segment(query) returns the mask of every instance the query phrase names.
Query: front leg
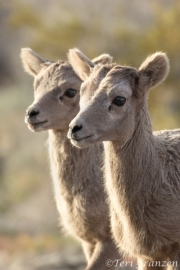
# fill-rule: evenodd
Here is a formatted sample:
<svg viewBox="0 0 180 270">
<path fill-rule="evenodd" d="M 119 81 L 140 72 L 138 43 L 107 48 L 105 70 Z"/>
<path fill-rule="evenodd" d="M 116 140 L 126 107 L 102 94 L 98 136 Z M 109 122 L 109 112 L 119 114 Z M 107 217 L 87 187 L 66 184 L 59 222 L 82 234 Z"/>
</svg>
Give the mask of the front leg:
<svg viewBox="0 0 180 270">
<path fill-rule="evenodd" d="M 82 242 L 82 246 L 86 257 L 87 262 L 89 263 L 89 261 L 90 261 L 94 251 L 95 247 L 95 243 L 85 242 L 86 241 Z"/>
<path fill-rule="evenodd" d="M 114 242 L 110 239 L 107 240 L 103 242 L 97 242 L 93 253 L 86 270 L 110 270 L 114 269 L 118 270 L 117 266 L 118 266 L 117 262 L 119 263 L 122 259 L 122 257 L 119 252 Z"/>
</svg>

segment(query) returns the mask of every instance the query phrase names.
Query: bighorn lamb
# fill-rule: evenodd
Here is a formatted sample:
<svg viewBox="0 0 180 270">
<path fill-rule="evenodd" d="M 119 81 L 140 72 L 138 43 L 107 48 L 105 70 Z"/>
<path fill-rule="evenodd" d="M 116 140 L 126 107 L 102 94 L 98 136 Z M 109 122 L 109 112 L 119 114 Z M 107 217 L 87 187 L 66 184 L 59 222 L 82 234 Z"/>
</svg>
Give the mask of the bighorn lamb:
<svg viewBox="0 0 180 270">
<path fill-rule="evenodd" d="M 80 150 L 72 146 L 70 142 L 67 138 L 67 134 L 69 123 L 79 111 L 79 91 L 82 81 L 75 73 L 69 63 L 65 61 L 52 62 L 44 60 L 38 55 L 30 49 L 26 48 L 21 50 L 21 57 L 24 68 L 26 72 L 35 77 L 34 82 L 34 93 L 35 99 L 33 103 L 27 110 L 25 120 L 29 128 L 33 131 L 38 131 L 49 130 L 49 152 L 56 204 L 64 227 L 69 233 L 80 240 L 82 244 L 88 263 L 87 269 L 95 270 L 106 269 L 111 269 L 105 265 L 107 258 L 114 260 L 120 256 L 111 238 L 109 220 L 109 212 L 103 185 L 101 162 L 101 155 L 103 151 L 103 144 L 98 144 L 86 149 Z M 93 64 L 112 62 L 112 58 L 108 55 L 104 54 L 92 60 Z"/>
<path fill-rule="evenodd" d="M 180 129 L 174 130 L 166 130 L 153 133 L 147 105 L 149 89 L 164 81 L 169 71 L 169 62 L 165 53 L 158 52 L 148 57 L 142 64 L 139 69 L 114 64 L 98 65 L 92 68 L 93 64 L 89 65 L 84 56 L 78 49 L 70 50 L 69 57 L 70 62 L 76 72 L 84 82 L 81 87 L 80 102 L 80 111 L 76 117 L 71 123 L 68 135 L 74 145 L 81 148 L 94 145 L 98 142 L 104 141 L 105 155 L 105 181 L 109 199 L 111 215 L 111 222 L 114 238 L 120 250 L 128 255 L 139 259 L 139 268 L 147 269 L 152 268 L 177 267 L 180 251 Z"/>
</svg>

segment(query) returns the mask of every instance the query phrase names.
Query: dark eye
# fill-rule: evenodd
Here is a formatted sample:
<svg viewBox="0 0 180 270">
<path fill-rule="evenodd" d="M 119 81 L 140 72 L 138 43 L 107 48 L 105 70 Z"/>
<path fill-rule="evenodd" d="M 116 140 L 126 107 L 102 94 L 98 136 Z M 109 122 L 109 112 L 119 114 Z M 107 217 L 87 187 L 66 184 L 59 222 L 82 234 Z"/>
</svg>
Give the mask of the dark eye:
<svg viewBox="0 0 180 270">
<path fill-rule="evenodd" d="M 75 96 L 77 92 L 75 89 L 73 89 L 69 88 L 71 89 L 67 89 L 64 95 L 70 98 L 76 97 Z"/>
<path fill-rule="evenodd" d="M 113 101 L 112 103 L 118 106 L 123 106 L 125 104 L 126 100 L 127 99 L 121 96 L 117 96 Z"/>
</svg>

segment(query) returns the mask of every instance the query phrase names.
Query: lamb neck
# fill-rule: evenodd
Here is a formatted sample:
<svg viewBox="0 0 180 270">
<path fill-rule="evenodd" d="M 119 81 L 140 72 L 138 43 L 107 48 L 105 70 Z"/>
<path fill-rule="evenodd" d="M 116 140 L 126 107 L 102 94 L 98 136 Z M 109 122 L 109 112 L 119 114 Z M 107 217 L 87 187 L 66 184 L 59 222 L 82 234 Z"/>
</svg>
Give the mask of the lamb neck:
<svg viewBox="0 0 180 270">
<path fill-rule="evenodd" d="M 55 192 L 57 197 L 62 196 L 69 201 L 73 200 L 74 196 L 78 195 L 84 192 L 87 187 L 88 189 L 91 185 L 94 189 L 93 183 L 92 174 L 95 181 L 101 181 L 101 171 L 100 166 L 95 168 L 94 164 L 100 164 L 100 158 L 98 154 L 95 157 L 93 148 L 79 149 L 73 146 L 67 138 L 67 133 L 58 131 L 51 130 L 49 133 L 49 150 L 52 176 L 55 188 Z"/>
<path fill-rule="evenodd" d="M 149 116 L 143 109 L 132 137 L 124 147 L 120 147 L 118 141 L 104 142 L 105 150 L 106 183 L 106 187 L 109 197 L 111 209 L 115 210 L 115 215 L 119 216 L 119 221 L 125 229 L 129 223 L 129 228 L 133 228 L 133 231 L 138 231 L 141 227 L 141 234 L 144 228 L 145 235 L 147 235 L 147 226 L 144 214 L 152 201 L 153 195 L 158 191 L 158 187 L 161 183 L 163 181 L 161 165 L 159 159 L 156 148 L 158 142 L 157 141 L 152 133 Z"/>
</svg>

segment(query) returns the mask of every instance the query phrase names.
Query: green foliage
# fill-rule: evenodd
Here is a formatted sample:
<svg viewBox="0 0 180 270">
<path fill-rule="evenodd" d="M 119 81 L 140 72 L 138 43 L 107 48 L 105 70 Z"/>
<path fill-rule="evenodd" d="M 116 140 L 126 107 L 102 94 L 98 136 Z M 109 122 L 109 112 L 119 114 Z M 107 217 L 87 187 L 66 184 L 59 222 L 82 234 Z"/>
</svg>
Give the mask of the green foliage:
<svg viewBox="0 0 180 270">
<path fill-rule="evenodd" d="M 78 43 L 78 40 L 82 39 L 84 34 L 87 29 L 79 19 L 72 13 L 68 14 L 68 20 L 67 18 L 62 21 L 61 16 L 52 18 L 49 18 L 43 14 L 43 12 L 36 11 L 31 5 L 28 6 L 20 1 L 13 13 L 9 20 L 9 24 L 12 29 L 18 29 L 30 33 L 31 39 L 29 42 L 29 47 L 33 47 L 35 51 L 39 51 L 45 55 L 47 54 L 54 58 L 60 57 L 64 57 L 65 51 L 67 54 L 67 48 L 72 46 L 73 43 Z M 61 10 L 61 12 L 67 14 L 66 10 Z"/>
</svg>

